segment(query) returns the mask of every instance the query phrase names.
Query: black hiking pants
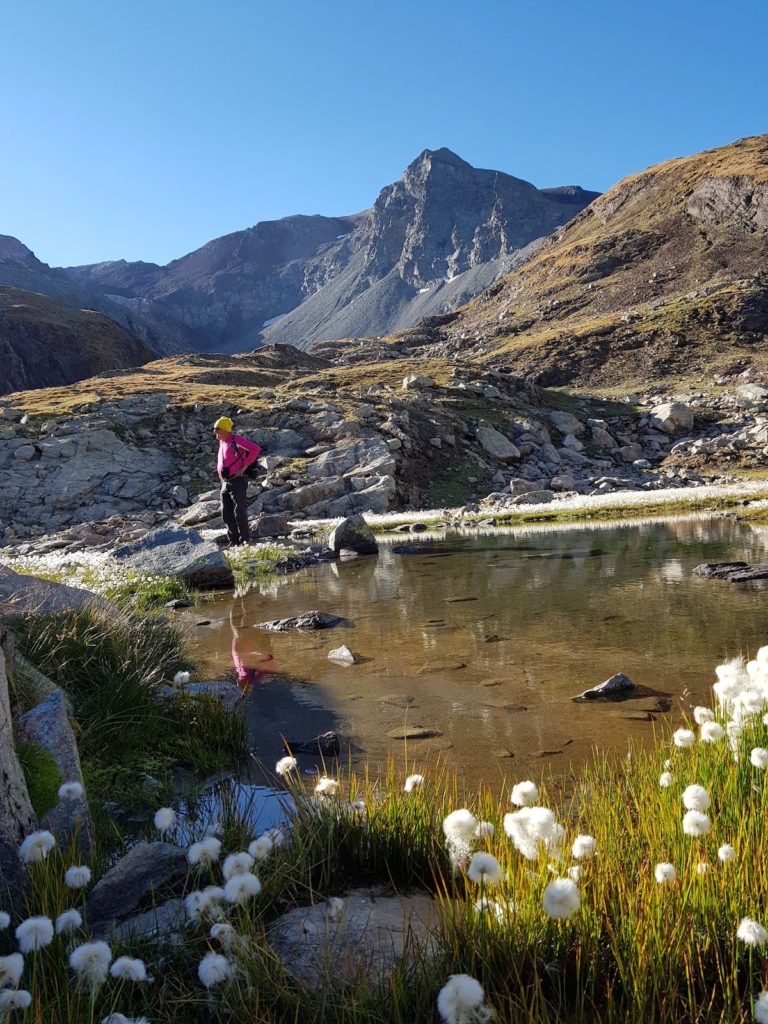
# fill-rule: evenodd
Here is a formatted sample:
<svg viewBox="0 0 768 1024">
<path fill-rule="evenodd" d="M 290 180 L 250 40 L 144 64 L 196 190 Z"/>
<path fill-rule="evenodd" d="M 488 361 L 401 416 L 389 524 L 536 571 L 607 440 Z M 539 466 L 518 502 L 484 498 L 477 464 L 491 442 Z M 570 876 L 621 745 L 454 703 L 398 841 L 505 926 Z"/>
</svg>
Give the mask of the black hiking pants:
<svg viewBox="0 0 768 1024">
<path fill-rule="evenodd" d="M 235 477 L 222 481 L 220 498 L 222 515 L 227 531 L 229 542 L 233 545 L 248 542 L 250 538 L 248 521 L 247 498 L 248 479 L 244 477 Z"/>
</svg>

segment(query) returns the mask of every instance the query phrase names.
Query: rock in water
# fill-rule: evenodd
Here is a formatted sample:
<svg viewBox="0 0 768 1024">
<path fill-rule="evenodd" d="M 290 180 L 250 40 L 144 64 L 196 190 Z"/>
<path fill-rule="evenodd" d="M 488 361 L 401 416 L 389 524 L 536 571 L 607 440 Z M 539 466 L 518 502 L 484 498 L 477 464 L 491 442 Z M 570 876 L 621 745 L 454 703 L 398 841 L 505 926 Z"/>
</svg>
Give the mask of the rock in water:
<svg viewBox="0 0 768 1024">
<path fill-rule="evenodd" d="M 378 544 L 370 527 L 362 515 L 355 515 L 347 518 L 335 528 L 329 536 L 328 547 L 338 553 L 342 548 L 354 551 L 360 554 L 378 554 Z"/>
<path fill-rule="evenodd" d="M 348 620 L 334 615 L 316 610 L 312 610 L 295 617 L 268 621 L 256 624 L 256 628 L 279 632 L 293 630 L 316 630 L 332 628 L 341 625 L 349 625 Z"/>
<path fill-rule="evenodd" d="M 133 571 L 143 575 L 160 575 L 177 577 L 189 585 L 198 588 L 232 587 L 234 583 L 233 574 L 222 552 L 213 541 L 204 541 L 196 531 L 179 528 L 161 528 L 149 532 L 139 540 L 116 548 L 112 555 Z"/>
<path fill-rule="evenodd" d="M 355 664 L 356 658 L 354 654 L 347 645 L 343 645 L 328 652 L 328 659 L 343 664 L 348 665 Z"/>
<path fill-rule="evenodd" d="M 305 741 L 286 741 L 289 752 L 299 752 L 334 756 L 340 753 L 341 745 L 340 739 L 337 733 L 333 731 L 328 731 L 313 738 L 313 739 Z"/>
<path fill-rule="evenodd" d="M 636 688 L 636 684 L 622 673 L 617 673 L 599 685 L 585 691 L 573 699 L 574 701 L 621 700 Z"/>
</svg>

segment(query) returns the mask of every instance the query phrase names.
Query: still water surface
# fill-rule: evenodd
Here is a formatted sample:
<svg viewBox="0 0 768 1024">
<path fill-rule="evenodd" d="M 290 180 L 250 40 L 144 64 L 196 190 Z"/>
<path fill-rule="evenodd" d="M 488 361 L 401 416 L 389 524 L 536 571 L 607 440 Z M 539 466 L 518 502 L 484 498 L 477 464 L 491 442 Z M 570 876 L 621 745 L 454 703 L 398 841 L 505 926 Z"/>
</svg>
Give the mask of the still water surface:
<svg viewBox="0 0 768 1024">
<path fill-rule="evenodd" d="M 270 769 L 283 752 L 279 736 L 300 741 L 334 728 L 352 745 L 352 759 L 381 766 L 389 755 L 402 762 L 404 742 L 387 734 L 419 726 L 433 735 L 407 743 L 408 764 L 433 764 L 439 755 L 467 784 L 512 782 L 551 771 L 563 780 L 598 747 L 623 753 L 630 739 L 650 741 L 666 719 L 680 720 L 681 708 L 709 701 L 715 665 L 729 656 L 751 653 L 768 640 L 768 592 L 695 577 L 690 572 L 700 562 L 725 560 L 768 561 L 768 532 L 725 518 L 701 518 L 604 526 L 533 526 L 481 532 L 399 536 L 376 556 L 314 567 L 260 592 L 216 596 L 203 610 L 211 625 L 191 627 L 202 678 L 234 674 L 233 658 L 254 669 L 247 713 L 253 752 Z M 314 633 L 270 633 L 256 628 L 259 622 L 296 615 L 314 608 L 350 619 L 351 626 Z M 621 671 L 642 686 L 638 698 L 614 704 L 575 704 L 571 697 Z M 362 659 L 349 668 L 328 660 L 328 652 L 344 643 Z M 396 545 L 418 545 L 418 553 L 397 553 Z M 306 754 L 299 759 L 305 771 L 319 762 Z"/>
</svg>

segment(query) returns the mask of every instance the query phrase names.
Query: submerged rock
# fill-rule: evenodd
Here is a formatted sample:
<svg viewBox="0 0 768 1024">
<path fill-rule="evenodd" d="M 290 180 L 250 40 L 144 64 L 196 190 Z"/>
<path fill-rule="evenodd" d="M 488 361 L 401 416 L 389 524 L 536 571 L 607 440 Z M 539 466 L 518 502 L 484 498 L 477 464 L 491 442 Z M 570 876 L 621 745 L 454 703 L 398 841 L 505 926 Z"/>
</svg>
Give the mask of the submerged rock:
<svg viewBox="0 0 768 1024">
<path fill-rule="evenodd" d="M 585 691 L 573 699 L 574 701 L 617 700 L 622 699 L 637 688 L 635 683 L 627 676 L 622 673 L 617 673 L 599 685 Z"/>
<path fill-rule="evenodd" d="M 332 628 L 342 625 L 350 625 L 347 619 L 317 610 L 312 610 L 295 617 L 268 621 L 256 624 L 256 628 L 279 632 L 293 630 L 318 630 Z"/>
<path fill-rule="evenodd" d="M 307 741 L 287 741 L 287 745 L 292 752 L 298 752 L 329 755 L 334 756 L 340 752 L 341 746 L 340 736 L 335 731 L 328 731 Z"/>
<path fill-rule="evenodd" d="M 712 579 L 720 579 L 735 583 L 748 582 L 752 580 L 759 580 L 768 578 L 768 563 L 759 563 L 754 565 L 741 561 L 734 562 L 704 563 L 694 568 L 693 574 Z"/>
</svg>

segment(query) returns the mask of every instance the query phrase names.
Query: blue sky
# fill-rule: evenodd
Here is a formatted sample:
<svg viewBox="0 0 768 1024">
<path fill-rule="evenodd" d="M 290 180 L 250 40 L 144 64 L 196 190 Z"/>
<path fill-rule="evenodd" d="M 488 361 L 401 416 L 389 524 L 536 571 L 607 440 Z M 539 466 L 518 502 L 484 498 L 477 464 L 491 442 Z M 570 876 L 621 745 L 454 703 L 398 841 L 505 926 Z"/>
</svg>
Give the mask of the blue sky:
<svg viewBox="0 0 768 1024">
<path fill-rule="evenodd" d="M 0 71 L 0 234 L 15 235 L 53 266 L 122 258 L 166 262 L 222 234 L 292 213 L 346 214 L 365 208 L 425 148 L 449 147 L 476 166 L 502 170 L 544 186 L 575 183 L 604 191 L 622 177 L 655 163 L 768 131 L 768 79 L 765 74 L 768 6 L 761 0 L 576 3 L 559 0 L 409 0 L 368 2 L 281 0 L 4 0 L 2 23 L 4 42 Z"/>
</svg>

